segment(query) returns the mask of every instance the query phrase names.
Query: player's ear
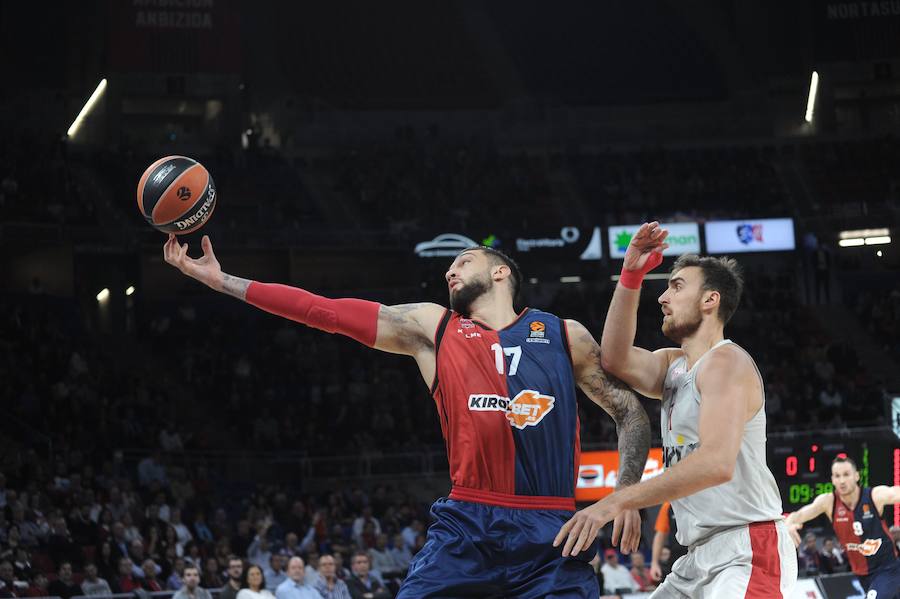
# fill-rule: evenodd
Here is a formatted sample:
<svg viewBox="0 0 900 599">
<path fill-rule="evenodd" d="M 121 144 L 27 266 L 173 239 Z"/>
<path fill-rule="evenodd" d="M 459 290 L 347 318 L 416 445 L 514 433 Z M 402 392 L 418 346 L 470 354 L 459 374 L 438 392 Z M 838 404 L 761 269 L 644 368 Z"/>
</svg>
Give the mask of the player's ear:
<svg viewBox="0 0 900 599">
<path fill-rule="evenodd" d="M 494 267 L 492 274 L 492 279 L 496 281 L 500 281 L 506 278 L 511 274 L 511 270 L 506 264 L 501 264 Z"/>
</svg>

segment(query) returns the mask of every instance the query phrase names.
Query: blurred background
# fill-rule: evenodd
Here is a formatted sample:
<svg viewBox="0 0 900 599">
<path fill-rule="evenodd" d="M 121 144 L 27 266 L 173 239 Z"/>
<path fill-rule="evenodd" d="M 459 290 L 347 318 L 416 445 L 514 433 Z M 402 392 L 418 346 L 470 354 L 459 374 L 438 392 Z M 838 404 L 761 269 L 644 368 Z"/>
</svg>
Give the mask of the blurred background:
<svg viewBox="0 0 900 599">
<path fill-rule="evenodd" d="M 75 4 L 0 2 L 0 381 L 0 549 L 2 594 L 71 597 L 47 590 L 69 562 L 79 583 L 89 561 L 120 592 L 120 557 L 132 560 L 136 584 L 156 593 L 181 583 L 178 560 L 199 563 L 205 588 L 220 589 L 229 553 L 259 561 L 277 579 L 280 555 L 303 555 L 314 577 L 318 554 L 335 552 L 347 570 L 354 549 L 367 550 L 389 590 L 395 590 L 428 522 L 428 505 L 449 489 L 444 447 L 432 402 L 413 362 L 263 314 L 187 279 L 162 261 L 163 235 L 148 226 L 137 208 L 134 189 L 143 170 L 161 155 L 182 154 L 203 162 L 218 185 L 218 209 L 201 233 L 184 237 L 197 254 L 201 234 L 210 234 L 224 269 L 242 277 L 293 284 L 332 297 L 359 297 L 389 303 L 447 300 L 443 274 L 456 251 L 474 243 L 497 247 L 518 260 L 528 281 L 521 302 L 587 323 L 598 339 L 627 241 L 642 221 L 659 219 L 673 232 L 670 261 L 686 251 L 735 255 L 749 279 L 741 307 L 725 333 L 754 355 L 767 382 L 770 464 L 789 512 L 830 490 L 830 462 L 842 452 L 857 460 L 866 484 L 900 484 L 900 255 L 894 238 L 900 205 L 900 3 L 846 0 L 529 3 L 498 1 L 285 3 L 271 0 L 86 0 Z M 808 528 L 816 538 L 801 557 L 801 573 L 820 598 L 844 596 L 814 584 L 816 576 L 846 569 L 846 561 L 821 557 L 833 532 L 825 519 Z M 581 397 L 584 450 L 615 450 L 615 426 L 608 416 Z M 653 279 L 644 285 L 637 344 L 663 347 L 657 299 L 665 281 Z M 615 483 L 616 454 L 597 453 L 579 480 L 581 499 L 609 492 Z M 642 553 L 648 564 L 656 511 L 647 509 Z M 645 400 L 647 408 L 659 446 L 659 402 Z M 900 506 L 887 507 L 886 525 L 900 526 Z M 146 582 L 145 572 L 156 571 L 159 589 Z"/>
</svg>

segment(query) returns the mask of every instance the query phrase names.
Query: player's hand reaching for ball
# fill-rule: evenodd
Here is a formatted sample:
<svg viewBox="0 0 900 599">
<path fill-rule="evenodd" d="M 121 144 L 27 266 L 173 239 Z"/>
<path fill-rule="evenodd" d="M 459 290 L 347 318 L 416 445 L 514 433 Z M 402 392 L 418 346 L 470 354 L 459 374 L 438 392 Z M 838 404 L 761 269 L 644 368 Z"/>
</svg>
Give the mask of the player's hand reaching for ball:
<svg viewBox="0 0 900 599">
<path fill-rule="evenodd" d="M 662 252 L 669 247 L 665 240 L 668 234 L 667 230 L 660 227 L 659 223 L 655 221 L 650 223 L 644 223 L 633 236 L 626 250 L 623 266 L 625 270 L 647 273 L 662 262 Z"/>
<path fill-rule="evenodd" d="M 203 253 L 202 257 L 195 259 L 188 256 L 188 244 L 180 244 L 175 234 L 169 234 L 169 237 L 163 248 L 165 261 L 179 269 L 182 273 L 195 279 L 218 291 L 222 291 L 223 274 L 219 263 L 215 256 L 209 237 L 204 235 L 201 242 Z"/>
</svg>

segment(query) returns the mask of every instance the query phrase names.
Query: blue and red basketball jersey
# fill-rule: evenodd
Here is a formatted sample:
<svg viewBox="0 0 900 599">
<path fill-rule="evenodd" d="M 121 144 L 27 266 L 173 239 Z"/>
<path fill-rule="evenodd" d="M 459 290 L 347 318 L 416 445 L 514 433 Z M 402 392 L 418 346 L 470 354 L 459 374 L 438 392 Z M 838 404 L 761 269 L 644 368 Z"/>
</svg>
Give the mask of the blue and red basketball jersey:
<svg viewBox="0 0 900 599">
<path fill-rule="evenodd" d="M 453 487 L 449 498 L 512 508 L 575 510 L 574 494 L 580 450 L 579 429 L 575 384 L 567 335 L 563 320 L 553 315 L 538 310 L 524 309 L 513 323 L 498 331 L 448 310 L 436 333 L 436 376 L 432 390 L 446 443 Z"/>
<path fill-rule="evenodd" d="M 862 576 L 876 573 L 879 569 L 895 564 L 898 559 L 897 551 L 889 532 L 872 499 L 870 487 L 862 487 L 856 508 L 852 510 L 834 493 L 832 516 L 834 530 L 840 543 L 844 546 L 852 571 L 856 574 Z"/>
</svg>

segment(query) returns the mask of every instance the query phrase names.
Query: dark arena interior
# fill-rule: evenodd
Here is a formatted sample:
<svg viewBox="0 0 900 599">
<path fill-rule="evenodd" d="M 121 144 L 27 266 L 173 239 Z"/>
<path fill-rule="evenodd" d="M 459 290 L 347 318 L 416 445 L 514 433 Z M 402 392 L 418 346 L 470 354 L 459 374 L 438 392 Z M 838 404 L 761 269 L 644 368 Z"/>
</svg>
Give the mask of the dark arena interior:
<svg viewBox="0 0 900 599">
<path fill-rule="evenodd" d="M 900 2 L 867 0 L 574 2 L 450 1 L 86 0 L 66 3 L 0 2 L 0 577 L 1 597 L 156 599 L 370 599 L 440 597 L 803 598 L 900 597 L 900 253 L 900 30 Z M 717 374 L 728 393 L 713 394 L 713 361 L 694 362 L 690 343 L 663 333 L 678 291 L 671 266 L 684 254 L 735 258 L 743 273 L 743 294 L 724 330 L 757 368 L 766 392 L 736 430 L 764 417 L 765 476 L 751 483 L 739 468 L 701 487 L 675 479 L 713 451 L 714 403 L 742 389 L 738 370 Z M 733 485 L 742 498 L 776 486 L 781 510 L 716 527 L 749 531 L 753 558 L 739 592 L 684 570 L 693 591 L 668 591 L 671 577 L 704 549 L 701 541 L 678 551 L 678 535 L 692 526 L 691 500 Z M 680 395 L 656 379 L 663 401 L 626 389 L 645 374 L 616 369 L 632 355 L 628 335 L 640 349 L 677 348 L 638 357 L 681 356 L 695 367 L 701 441 L 668 443 Z M 553 547 L 560 524 L 614 504 L 641 515 L 633 547 L 600 516 L 578 560 Z M 641 224 L 656 222 L 668 233 L 661 266 L 638 275 L 628 260 L 640 254 Z M 755 535 L 763 524 L 800 545 L 766 567 Z M 514 319 L 483 322 L 515 277 L 509 257 L 522 269 Z M 554 526 L 523 524 L 502 534 L 511 544 L 495 549 L 489 527 L 511 524 L 503 511 L 534 518 L 565 513 Z M 447 509 L 460 504 L 492 514 L 448 541 Z M 570 324 L 549 315 L 580 322 L 596 352 L 582 355 Z M 588 398 L 580 359 L 609 385 Z M 617 376 L 634 421 L 608 403 Z M 636 298 L 626 317 L 607 318 L 614 298 Z M 560 381 L 549 391 L 515 379 L 539 375 Z M 642 483 L 619 476 L 636 455 Z M 701 332 L 716 324 L 716 308 L 701 308 Z M 629 422 L 638 422 L 649 442 L 630 444 Z M 696 296 L 717 303 L 727 292 L 706 286 Z M 531 532 L 536 558 L 512 543 Z M 857 480 L 844 492 L 837 474 L 846 466 Z M 527 344 L 501 345 L 520 325 Z M 588 572 L 579 588 L 559 573 Z M 550 480 L 562 480 L 560 493 L 539 491 Z M 483 342 L 477 361 L 461 352 Z M 488 289 L 477 297 L 476 268 Z M 476 294 L 467 313 L 462 293 Z"/>
</svg>

